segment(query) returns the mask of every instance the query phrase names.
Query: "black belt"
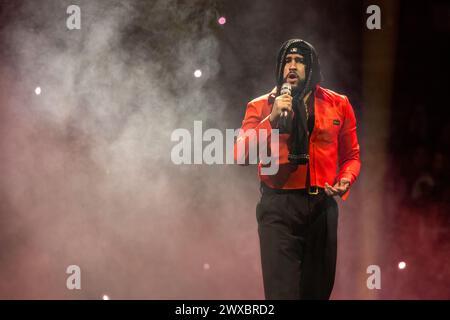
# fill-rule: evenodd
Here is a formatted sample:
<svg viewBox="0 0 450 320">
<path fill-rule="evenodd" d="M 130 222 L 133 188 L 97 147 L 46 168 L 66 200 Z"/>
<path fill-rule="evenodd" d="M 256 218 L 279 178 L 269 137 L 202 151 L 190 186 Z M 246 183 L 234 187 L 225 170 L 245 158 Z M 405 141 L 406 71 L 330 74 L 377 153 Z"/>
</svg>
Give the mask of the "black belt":
<svg viewBox="0 0 450 320">
<path fill-rule="evenodd" d="M 296 193 L 308 195 L 316 195 L 323 194 L 325 193 L 324 188 L 313 186 L 307 188 L 297 189 L 276 189 L 268 187 L 265 183 L 261 182 L 261 184 L 260 189 L 262 193 L 273 194 L 273 193 L 280 194 L 294 194 Z"/>
</svg>

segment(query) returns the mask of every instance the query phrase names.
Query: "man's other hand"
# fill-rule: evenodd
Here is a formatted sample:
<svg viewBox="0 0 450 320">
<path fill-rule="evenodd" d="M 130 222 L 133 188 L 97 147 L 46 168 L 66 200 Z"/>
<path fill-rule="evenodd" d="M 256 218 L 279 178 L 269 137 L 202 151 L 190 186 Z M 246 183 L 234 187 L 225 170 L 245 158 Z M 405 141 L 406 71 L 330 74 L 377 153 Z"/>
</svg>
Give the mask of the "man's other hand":
<svg viewBox="0 0 450 320">
<path fill-rule="evenodd" d="M 331 186 L 327 183 L 325 183 L 325 193 L 329 196 L 334 196 L 338 195 L 340 196 L 342 195 L 349 189 L 350 183 L 349 179 L 345 178 L 343 178 L 334 185 L 335 186 Z"/>
</svg>

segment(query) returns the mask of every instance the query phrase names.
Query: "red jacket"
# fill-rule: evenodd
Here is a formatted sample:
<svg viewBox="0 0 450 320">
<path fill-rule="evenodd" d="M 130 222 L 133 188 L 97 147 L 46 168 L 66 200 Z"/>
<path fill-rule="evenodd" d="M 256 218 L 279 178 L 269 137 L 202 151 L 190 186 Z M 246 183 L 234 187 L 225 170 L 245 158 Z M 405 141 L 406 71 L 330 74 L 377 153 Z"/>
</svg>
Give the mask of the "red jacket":
<svg viewBox="0 0 450 320">
<path fill-rule="evenodd" d="M 298 189 L 305 188 L 307 167 L 310 167 L 310 185 L 324 188 L 325 182 L 332 185 L 344 177 L 350 179 L 350 186 L 354 183 L 360 173 L 360 164 L 359 147 L 356 130 L 356 121 L 353 109 L 347 97 L 336 93 L 328 89 L 323 88 L 318 85 L 315 91 L 315 101 L 314 105 L 315 119 L 314 128 L 310 136 L 309 153 L 310 157 L 309 165 L 291 165 L 288 160 L 288 142 L 289 134 L 279 134 L 279 157 L 275 159 L 280 167 L 276 175 L 261 175 L 261 161 L 258 166 L 259 179 L 270 187 L 278 189 Z M 254 129 L 259 137 L 258 130 L 266 129 L 268 133 L 268 150 L 270 150 L 270 133 L 272 129 L 269 118 L 272 108 L 268 101 L 270 92 L 249 102 L 238 138 L 239 140 L 245 139 L 245 158 L 248 165 L 248 151 L 249 139 L 255 139 L 255 135 L 246 134 L 247 129 Z M 238 158 L 237 145 L 235 142 L 234 156 L 236 162 Z M 345 200 L 348 196 L 348 191 L 341 197 Z"/>
</svg>

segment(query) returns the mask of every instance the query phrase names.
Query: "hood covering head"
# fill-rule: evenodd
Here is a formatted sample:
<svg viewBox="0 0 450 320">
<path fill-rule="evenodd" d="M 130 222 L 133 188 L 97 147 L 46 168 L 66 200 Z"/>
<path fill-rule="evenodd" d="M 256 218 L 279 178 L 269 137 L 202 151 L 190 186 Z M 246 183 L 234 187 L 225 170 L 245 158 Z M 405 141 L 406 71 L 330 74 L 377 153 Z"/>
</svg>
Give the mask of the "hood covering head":
<svg viewBox="0 0 450 320">
<path fill-rule="evenodd" d="M 322 77 L 318 56 L 313 46 L 309 43 L 300 39 L 290 39 L 282 44 L 277 56 L 276 74 L 277 90 L 277 95 L 278 95 L 283 84 L 284 79 L 283 75 L 284 71 L 286 56 L 291 53 L 296 53 L 301 54 L 304 58 L 306 68 L 305 69 L 305 81 L 303 82 L 304 86 L 300 88 L 300 97 L 304 97 L 306 93 L 315 88 L 315 86 L 323 80 Z"/>
</svg>

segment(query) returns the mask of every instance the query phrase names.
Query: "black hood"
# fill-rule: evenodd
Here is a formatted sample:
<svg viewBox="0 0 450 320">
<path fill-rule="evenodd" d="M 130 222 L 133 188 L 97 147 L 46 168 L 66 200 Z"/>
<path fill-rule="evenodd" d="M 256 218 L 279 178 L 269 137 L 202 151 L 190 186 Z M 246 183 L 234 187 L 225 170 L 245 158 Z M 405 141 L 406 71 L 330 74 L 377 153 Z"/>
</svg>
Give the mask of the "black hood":
<svg viewBox="0 0 450 320">
<path fill-rule="evenodd" d="M 305 70 L 305 78 L 304 86 L 301 91 L 300 97 L 303 97 L 306 93 L 315 88 L 315 86 L 323 80 L 320 68 L 320 65 L 317 53 L 313 46 L 309 43 L 303 40 L 299 39 L 291 39 L 282 44 L 277 56 L 276 74 L 277 92 L 278 96 L 283 82 L 283 74 L 285 63 L 286 56 L 290 49 L 294 47 L 298 48 L 298 53 L 303 55 L 305 60 L 306 69 Z"/>
</svg>

